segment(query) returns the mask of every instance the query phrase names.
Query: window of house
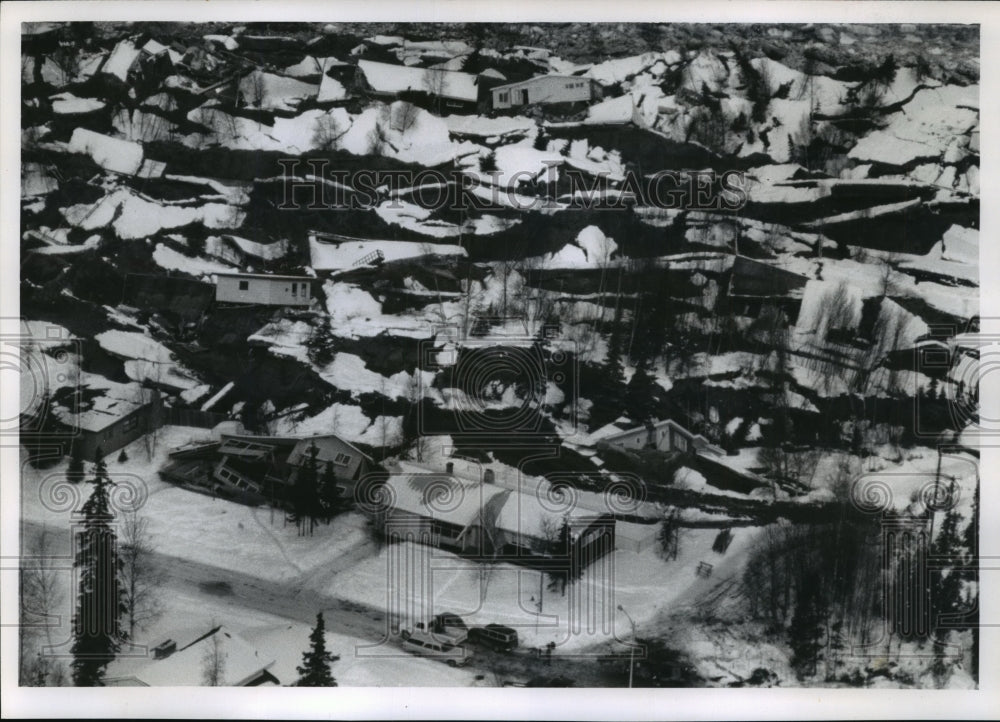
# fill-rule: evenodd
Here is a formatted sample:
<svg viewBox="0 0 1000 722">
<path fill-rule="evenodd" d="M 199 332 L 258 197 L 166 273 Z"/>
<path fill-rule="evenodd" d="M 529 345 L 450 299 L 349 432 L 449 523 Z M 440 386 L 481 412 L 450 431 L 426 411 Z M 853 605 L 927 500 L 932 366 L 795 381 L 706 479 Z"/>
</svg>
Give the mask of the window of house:
<svg viewBox="0 0 1000 722">
<path fill-rule="evenodd" d="M 240 282 L 239 280 L 239 290 L 243 291 L 248 290 L 249 286 L 249 282 L 245 280 L 241 280 Z"/>
<path fill-rule="evenodd" d="M 293 283 L 291 288 L 292 294 L 293 297 L 297 297 L 298 293 L 298 285 L 297 283 Z"/>
<path fill-rule="evenodd" d="M 136 428 L 138 424 L 138 418 L 136 417 L 125 420 L 122 426 L 122 432 L 125 433 L 130 431 Z"/>
<path fill-rule="evenodd" d="M 342 465 L 347 465 L 351 460 L 351 456 L 343 453 L 338 453 L 334 459 L 334 463 Z"/>
<path fill-rule="evenodd" d="M 306 297 L 308 294 L 308 283 L 302 283 L 301 286 L 301 292 L 303 297 Z"/>
</svg>

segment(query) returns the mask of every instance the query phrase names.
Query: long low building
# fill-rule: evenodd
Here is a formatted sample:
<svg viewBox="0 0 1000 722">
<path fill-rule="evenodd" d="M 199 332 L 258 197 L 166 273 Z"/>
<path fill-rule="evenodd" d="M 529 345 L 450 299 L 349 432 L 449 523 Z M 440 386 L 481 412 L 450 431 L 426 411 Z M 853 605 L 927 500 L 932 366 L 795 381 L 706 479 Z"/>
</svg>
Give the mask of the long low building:
<svg viewBox="0 0 1000 722">
<path fill-rule="evenodd" d="M 580 505 L 564 505 L 558 494 L 552 495 L 548 486 L 541 486 L 535 492 L 498 485 L 491 469 L 484 469 L 480 479 L 456 475 L 450 467 L 444 472 L 422 470 L 409 464 L 405 473 L 392 473 L 384 482 L 389 502 L 384 528 L 386 536 L 397 541 L 412 540 L 474 557 L 499 558 L 505 561 L 573 560 L 576 565 L 584 566 L 615 549 L 615 523 L 611 514 L 592 511 Z"/>
</svg>

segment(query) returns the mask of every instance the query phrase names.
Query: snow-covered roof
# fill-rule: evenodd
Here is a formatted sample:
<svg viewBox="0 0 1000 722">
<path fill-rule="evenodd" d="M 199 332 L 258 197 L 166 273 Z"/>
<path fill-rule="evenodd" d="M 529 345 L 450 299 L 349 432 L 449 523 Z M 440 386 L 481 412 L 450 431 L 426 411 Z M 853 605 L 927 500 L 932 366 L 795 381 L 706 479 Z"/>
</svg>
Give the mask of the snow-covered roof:
<svg viewBox="0 0 1000 722">
<path fill-rule="evenodd" d="M 477 76 L 466 73 L 404 66 L 363 60 L 359 60 L 358 66 L 368 83 L 375 92 L 396 95 L 409 91 L 413 92 L 420 91 L 462 101 L 475 102 L 478 98 Z"/>
<path fill-rule="evenodd" d="M 385 483 L 391 491 L 392 505 L 394 509 L 426 518 L 431 518 L 456 525 L 464 529 L 478 519 L 482 508 L 495 496 L 510 493 L 506 489 L 445 473 L 427 473 L 423 474 L 394 474 L 389 476 Z"/>
<path fill-rule="evenodd" d="M 59 403 L 53 403 L 52 410 L 54 417 L 68 426 L 91 432 L 99 432 L 137 410 L 152 400 L 153 392 L 137 383 L 120 384 L 93 374 L 82 373 L 79 380 L 79 385 L 84 397 L 88 399 L 85 406 L 76 413 L 71 409 Z M 92 397 L 91 392 L 104 392 Z"/>
<path fill-rule="evenodd" d="M 205 686 L 205 659 L 215 653 L 214 645 L 218 644 L 218 655 L 225 661 L 219 665 L 220 680 L 218 686 L 243 686 L 255 679 L 273 665 L 275 660 L 262 654 L 254 647 L 224 626 L 220 626 L 189 643 L 163 659 L 153 659 L 136 667 L 126 676 L 108 679 L 106 683 L 112 686 L 135 684 L 142 686 Z"/>
<path fill-rule="evenodd" d="M 477 524 L 536 539 L 550 539 L 557 532 L 564 518 L 582 517 L 588 519 L 607 511 L 602 504 L 603 497 L 578 490 L 568 497 L 575 501 L 562 510 L 561 494 L 554 491 L 551 484 L 542 478 L 533 489 L 521 488 L 522 481 L 507 483 L 496 479 L 490 482 L 449 473 L 427 471 L 423 473 L 401 473 L 389 475 L 386 483 L 390 488 L 393 508 L 419 516 L 454 524 L 464 529 Z M 419 470 L 415 464 L 400 465 L 404 471 Z"/>
</svg>

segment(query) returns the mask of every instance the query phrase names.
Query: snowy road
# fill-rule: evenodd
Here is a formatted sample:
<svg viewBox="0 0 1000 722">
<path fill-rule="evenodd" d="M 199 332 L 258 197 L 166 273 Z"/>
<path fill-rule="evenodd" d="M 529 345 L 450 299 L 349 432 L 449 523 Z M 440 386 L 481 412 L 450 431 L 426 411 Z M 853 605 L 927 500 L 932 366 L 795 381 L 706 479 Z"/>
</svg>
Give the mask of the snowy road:
<svg viewBox="0 0 1000 722">
<path fill-rule="evenodd" d="M 351 559 L 337 559 L 327 568 L 306 573 L 290 581 L 272 581 L 260 578 L 248 571 L 236 571 L 161 553 L 153 553 L 152 558 L 155 568 L 163 574 L 162 595 L 166 600 L 180 598 L 201 600 L 214 595 L 228 608 L 244 609 L 311 625 L 319 611 L 323 611 L 328 632 L 377 643 L 387 642 L 393 647 L 392 656 L 406 656 L 397 648 L 384 613 L 376 608 L 316 591 L 327 586 L 337 572 L 351 564 Z M 522 683 L 537 677 L 570 679 L 578 686 L 607 686 L 606 670 L 590 656 L 561 657 L 557 652 L 549 661 L 527 649 L 511 654 L 502 654 L 469 645 L 469 661 L 467 669 L 480 673 L 487 684 L 502 684 L 508 681 Z M 48 530 L 53 535 L 53 551 L 60 556 L 55 565 L 58 569 L 68 568 L 69 536 L 64 527 L 22 520 L 22 539 Z M 407 680 L 383 680 L 382 684 L 404 684 Z"/>
</svg>

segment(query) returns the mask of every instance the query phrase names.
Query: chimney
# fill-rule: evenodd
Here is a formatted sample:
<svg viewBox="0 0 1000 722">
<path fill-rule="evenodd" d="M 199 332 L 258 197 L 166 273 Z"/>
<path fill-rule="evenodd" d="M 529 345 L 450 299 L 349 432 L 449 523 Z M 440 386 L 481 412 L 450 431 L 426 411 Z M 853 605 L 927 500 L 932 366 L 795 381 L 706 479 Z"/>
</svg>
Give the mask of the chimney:
<svg viewBox="0 0 1000 722">
<path fill-rule="evenodd" d="M 446 473 L 449 474 L 453 474 L 454 470 L 454 463 L 450 461 L 446 463 Z"/>
<path fill-rule="evenodd" d="M 495 483 L 495 477 L 493 469 L 489 468 L 485 468 L 483 474 L 483 482 L 487 484 L 491 484 Z"/>
</svg>

